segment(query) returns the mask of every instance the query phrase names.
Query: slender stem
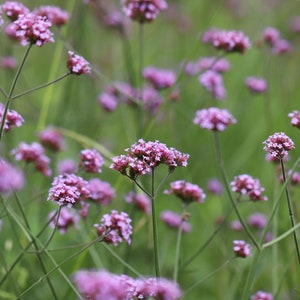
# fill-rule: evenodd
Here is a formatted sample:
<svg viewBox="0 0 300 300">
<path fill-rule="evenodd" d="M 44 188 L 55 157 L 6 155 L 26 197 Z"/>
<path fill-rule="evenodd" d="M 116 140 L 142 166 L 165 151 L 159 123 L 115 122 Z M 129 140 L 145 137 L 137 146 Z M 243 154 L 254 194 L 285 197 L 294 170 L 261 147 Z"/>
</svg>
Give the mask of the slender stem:
<svg viewBox="0 0 300 300">
<path fill-rule="evenodd" d="M 232 206 L 243 228 L 257 249 L 261 248 L 260 247 L 259 243 L 258 243 L 249 229 L 247 225 L 244 221 L 238 210 L 237 206 L 232 196 L 227 179 L 227 178 L 224 167 L 221 152 L 218 132 L 214 131 L 214 137 L 215 147 L 217 159 L 218 166 L 221 174 L 222 179 L 224 184 L 229 198 Z"/>
<path fill-rule="evenodd" d="M 139 23 L 139 69 L 138 67 L 139 74 L 138 72 L 139 84 L 140 94 L 138 98 L 138 133 L 137 131 L 138 137 L 142 137 L 144 130 L 144 116 L 143 93 L 144 95 L 143 88 L 143 81 L 142 77 L 143 65 L 143 54 L 144 56 L 143 50 L 144 52 L 143 45 L 143 23 Z"/>
<path fill-rule="evenodd" d="M 287 202 L 290 219 L 292 229 L 293 228 L 295 227 L 294 211 L 290 195 L 289 196 L 289 191 L 287 186 L 285 189 L 285 191 Z M 294 229 L 293 234 L 294 242 L 296 250 L 299 265 L 300 267 L 300 252 L 297 237 L 296 231 Z M 284 182 L 286 181 L 286 173 L 285 171 L 283 159 L 280 159 L 281 168 Z"/>
</svg>

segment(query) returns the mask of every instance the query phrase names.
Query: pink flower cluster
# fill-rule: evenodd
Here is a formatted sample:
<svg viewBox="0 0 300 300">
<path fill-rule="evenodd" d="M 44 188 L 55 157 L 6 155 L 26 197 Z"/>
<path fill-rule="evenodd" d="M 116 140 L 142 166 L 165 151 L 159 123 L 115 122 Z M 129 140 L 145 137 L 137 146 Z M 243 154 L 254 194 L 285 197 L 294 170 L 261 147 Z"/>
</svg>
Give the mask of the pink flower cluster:
<svg viewBox="0 0 300 300">
<path fill-rule="evenodd" d="M 246 241 L 240 240 L 234 240 L 233 242 L 234 246 L 233 249 L 235 253 L 236 257 L 246 258 L 252 255 L 250 245 L 245 242 Z"/>
<path fill-rule="evenodd" d="M 1 5 L 2 10 L 5 15 L 12 21 L 14 21 L 18 19 L 19 15 L 25 15 L 29 13 L 30 11 L 29 9 L 20 2 L 14 1 L 7 1 Z"/>
<path fill-rule="evenodd" d="M 109 244 L 116 246 L 123 241 L 131 245 L 131 241 L 132 229 L 131 222 L 132 222 L 127 213 L 123 212 L 119 213 L 117 210 L 112 210 L 110 214 L 104 214 L 100 221 L 100 224 L 95 224 L 98 236 L 103 237 L 103 241 Z"/>
<path fill-rule="evenodd" d="M 82 178 L 74 174 L 65 174 L 57 176 L 53 179 L 52 186 L 49 190 L 48 196 L 48 200 L 50 200 L 60 205 L 65 205 L 70 207 L 77 203 L 90 197 L 90 193 L 87 187 L 88 184 L 89 183 Z"/>
<path fill-rule="evenodd" d="M 232 191 L 240 194 L 249 197 L 251 201 L 267 201 L 267 197 L 262 195 L 262 194 L 265 190 L 260 184 L 259 180 L 254 178 L 251 176 L 247 174 L 243 174 L 241 175 L 235 176 L 233 182 L 232 180 L 231 185 Z"/>
<path fill-rule="evenodd" d="M 151 66 L 149 66 L 143 69 L 143 77 L 153 85 L 155 89 L 164 89 L 173 86 L 176 80 L 176 75 L 174 71 L 170 70 L 162 69 Z"/>
<path fill-rule="evenodd" d="M 140 210 L 146 214 L 150 214 L 151 212 L 151 202 L 148 196 L 144 194 L 140 193 L 135 193 L 134 191 L 130 191 L 125 197 L 125 201 L 128 203 L 132 203 Z"/>
<path fill-rule="evenodd" d="M 153 141 L 146 142 L 141 138 L 137 143 L 133 144 L 130 148 L 126 149 L 127 155 L 122 155 L 112 158 L 113 163 L 109 167 L 135 180 L 138 176 L 151 173 L 153 169 L 162 164 L 166 164 L 169 168 L 169 170 L 174 170 L 174 168 L 183 166 L 183 167 L 187 166 L 188 154 L 184 154 L 177 150 L 173 148 L 169 148 L 164 144 L 157 141 L 151 142 Z"/>
<path fill-rule="evenodd" d="M 194 121 L 193 119 L 194 124 L 198 125 L 202 128 L 215 131 L 223 131 L 230 125 L 236 123 L 236 121 L 234 117 L 225 109 L 220 109 L 215 107 L 211 107 L 207 109 L 198 110 L 194 119 Z"/>
<path fill-rule="evenodd" d="M 291 125 L 300 129 L 300 112 L 296 110 L 295 110 L 288 114 L 288 118 L 289 116 L 291 120 Z"/>
<path fill-rule="evenodd" d="M 184 203 L 188 204 L 194 202 L 203 203 L 206 197 L 205 193 L 203 191 L 198 185 L 187 182 L 184 180 L 178 180 L 170 183 L 170 188 L 169 190 L 165 190 L 164 193 L 170 195 L 174 195 L 181 199 Z"/>
<path fill-rule="evenodd" d="M 208 91 L 218 100 L 223 99 L 226 97 L 226 92 L 223 81 L 223 78 L 221 74 L 215 71 L 211 70 L 208 70 L 199 76 L 199 83 Z"/>
<path fill-rule="evenodd" d="M 73 279 L 79 292 L 87 299 L 107 300 L 109 299 L 113 300 L 136 299 L 151 299 L 149 298 L 160 300 L 174 300 L 178 299 L 183 295 L 179 287 L 176 283 L 165 278 L 139 278 L 135 279 L 126 275 L 119 275 L 113 274 L 105 270 L 94 271 L 80 270 L 75 275 Z"/>
<path fill-rule="evenodd" d="M 105 205 L 109 205 L 114 197 L 115 197 L 115 191 L 111 185 L 107 182 L 101 180 L 97 178 L 93 178 L 88 181 L 88 185 L 87 188 L 89 191 L 89 197 L 94 201 L 100 204 Z"/>
<path fill-rule="evenodd" d="M 67 67 L 72 74 L 80 75 L 83 74 L 89 74 L 91 73 L 91 69 L 89 66 L 89 62 L 85 60 L 86 59 L 81 56 L 76 54 L 72 51 L 68 51 L 68 54 Z"/>
<path fill-rule="evenodd" d="M 50 21 L 53 26 L 58 26 L 58 27 L 66 24 L 69 18 L 69 15 L 67 11 L 61 9 L 61 8 L 54 6 L 47 5 L 45 6 L 41 6 L 32 11 L 34 12 L 33 13 L 40 16 L 45 17 Z"/>
<path fill-rule="evenodd" d="M 24 120 L 22 116 L 14 110 L 8 109 L 5 119 L 4 124 L 4 131 L 10 131 L 16 127 L 20 127 L 23 124 Z M 0 125 L 3 121 L 4 110 L 4 106 L 1 102 L 0 104 Z"/>
<path fill-rule="evenodd" d="M 46 129 L 39 133 L 39 139 L 41 144 L 47 149 L 51 150 L 55 152 L 58 152 L 64 149 L 64 142 L 62 134 L 57 130 L 56 129 L 51 127 L 47 127 Z"/>
<path fill-rule="evenodd" d="M 281 159 L 288 154 L 288 151 L 290 151 L 295 148 L 294 143 L 285 133 L 281 132 L 277 132 L 267 138 L 263 143 L 265 145 L 263 149 L 267 152 L 273 157 L 275 157 Z"/>
<path fill-rule="evenodd" d="M 11 151 L 11 153 L 17 161 L 23 161 L 28 164 L 29 163 L 33 163 L 35 167 L 36 170 L 40 172 L 45 176 L 51 176 L 52 172 L 50 166 L 50 161 L 49 157 L 44 154 L 45 150 L 42 145 L 36 142 L 31 143 L 33 144 L 29 144 L 22 142 L 16 148 Z"/>
<path fill-rule="evenodd" d="M 255 77 L 251 76 L 246 78 L 245 83 L 249 90 L 253 93 L 262 93 L 266 92 L 268 85 L 267 86 L 267 81 L 264 79 L 259 77 Z"/>
<path fill-rule="evenodd" d="M 270 293 L 269 293 L 262 291 L 258 291 L 258 292 L 251 296 L 250 299 L 251 300 L 273 300 L 273 295 Z"/>
<path fill-rule="evenodd" d="M 163 0 L 121 0 L 121 5 L 122 3 L 124 13 L 129 17 L 132 19 L 137 21 L 141 23 L 147 22 L 151 22 L 152 20 L 156 18 L 159 13 L 167 9 L 167 3 Z"/>
<path fill-rule="evenodd" d="M 210 29 L 204 33 L 202 40 L 205 43 L 209 43 L 213 45 L 216 49 L 225 51 L 226 52 L 238 52 L 243 54 L 246 50 L 250 48 L 251 45 L 248 37 L 244 35 L 244 33 L 240 31 L 230 30 L 229 31 L 212 28 L 214 29 Z"/>
<path fill-rule="evenodd" d="M 83 169 L 85 172 L 90 173 L 101 173 L 102 171 L 101 167 L 103 166 L 104 162 L 104 160 L 101 154 L 95 149 L 85 149 L 80 152 L 80 157 L 79 168 Z"/>
<path fill-rule="evenodd" d="M 177 229 L 181 228 L 180 227 L 181 222 L 182 224 L 182 233 L 187 233 L 191 231 L 192 230 L 192 226 L 191 225 L 186 219 L 182 219 L 182 217 L 181 215 L 174 212 L 173 211 L 165 210 L 166 211 L 162 211 L 160 215 L 160 219 L 167 225 L 172 228 Z"/>
</svg>

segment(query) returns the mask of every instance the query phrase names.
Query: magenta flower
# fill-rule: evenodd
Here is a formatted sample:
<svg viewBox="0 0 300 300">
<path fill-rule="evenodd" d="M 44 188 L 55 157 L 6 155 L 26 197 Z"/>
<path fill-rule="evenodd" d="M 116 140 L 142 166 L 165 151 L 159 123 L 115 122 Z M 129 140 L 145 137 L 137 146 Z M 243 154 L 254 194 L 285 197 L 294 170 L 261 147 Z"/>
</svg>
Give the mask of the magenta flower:
<svg viewBox="0 0 300 300">
<path fill-rule="evenodd" d="M 194 124 L 198 125 L 202 128 L 215 131 L 223 131 L 230 125 L 236 123 L 235 119 L 228 111 L 224 109 L 220 109 L 215 107 L 211 107 L 211 108 L 199 110 L 196 113 L 194 120 L 193 119 Z"/>
<path fill-rule="evenodd" d="M 235 231 L 239 231 L 243 230 L 243 227 L 240 221 L 239 220 L 235 220 L 230 223 L 230 228 Z"/>
<path fill-rule="evenodd" d="M 294 143 L 285 133 L 281 132 L 277 132 L 272 135 L 268 137 L 269 138 L 262 143 L 265 145 L 263 149 L 267 152 L 272 156 L 281 159 L 288 154 L 288 151 L 290 151 L 295 148 Z"/>
<path fill-rule="evenodd" d="M 19 15 L 25 15 L 29 13 L 30 11 L 29 9 L 20 2 L 16 1 L 6 1 L 1 5 L 2 11 L 11 21 L 14 21 L 18 19 Z"/>
<path fill-rule="evenodd" d="M 234 246 L 233 249 L 235 253 L 236 257 L 246 258 L 247 257 L 251 256 L 251 250 L 250 245 L 245 242 L 246 241 L 240 240 L 234 240 L 233 242 Z"/>
<path fill-rule="evenodd" d="M 75 55 L 73 51 L 68 51 L 68 54 L 67 67 L 72 74 L 80 75 L 83 74 L 89 74 L 91 73 L 91 69 L 89 66 L 89 62 L 86 61 L 83 57 L 76 54 Z"/>
<path fill-rule="evenodd" d="M 53 179 L 52 186 L 49 190 L 48 196 L 47 200 L 51 200 L 59 205 L 65 205 L 70 207 L 79 202 L 87 199 L 91 196 L 87 187 L 89 183 L 80 177 L 73 174 L 64 174 L 58 176 Z"/>
<path fill-rule="evenodd" d="M 128 17 L 141 23 L 148 22 L 150 22 L 156 18 L 159 13 L 167 9 L 167 3 L 163 0 L 121 0 L 121 3 L 123 7 L 123 10 Z"/>
<path fill-rule="evenodd" d="M 24 14 L 19 15 L 17 20 L 14 21 L 15 38 L 19 40 L 22 46 L 25 46 L 29 44 L 35 45 L 40 47 L 49 42 L 54 42 L 53 33 L 48 29 L 52 26 L 51 22 L 44 17 L 38 16 L 32 13 Z"/>
<path fill-rule="evenodd" d="M 17 65 L 17 60 L 12 56 L 4 56 L 0 57 L 0 66 L 6 69 L 15 69 Z M 1 20 L 0 22 L 1 24 Z"/>
<path fill-rule="evenodd" d="M 58 152 L 64 149 L 64 142 L 62 134 L 59 131 L 52 127 L 47 127 L 46 129 L 39 133 L 39 139 L 41 144 L 46 148 L 55 152 Z"/>
<path fill-rule="evenodd" d="M 132 229 L 131 222 L 132 222 L 127 213 L 123 212 L 119 213 L 115 210 L 112 210 L 110 214 L 105 214 L 101 219 L 99 224 L 95 224 L 98 236 L 103 237 L 103 241 L 109 244 L 116 246 L 123 241 L 131 245 L 131 241 Z"/>
<path fill-rule="evenodd" d="M 210 29 L 204 33 L 202 40 L 205 43 L 209 43 L 213 45 L 216 49 L 225 51 L 226 52 L 238 52 L 243 54 L 245 51 L 251 47 L 250 41 L 248 37 L 244 35 L 244 33 L 240 31 L 230 30 L 229 31 L 216 29 Z"/>
<path fill-rule="evenodd" d="M 284 54 L 287 53 L 291 52 L 292 48 L 291 43 L 284 39 L 279 39 L 274 45 L 272 49 L 272 53 L 276 55 Z"/>
<path fill-rule="evenodd" d="M 140 92 L 142 95 L 143 107 L 144 109 L 152 114 L 156 114 L 163 101 L 163 99 L 159 93 L 158 94 L 157 90 L 150 86 L 144 88 L 142 93 Z"/>
<path fill-rule="evenodd" d="M 255 228 L 260 230 L 264 229 L 267 223 L 267 218 L 264 214 L 258 213 L 254 213 L 249 216 L 247 221 L 249 225 Z"/>
<path fill-rule="evenodd" d="M 221 195 L 223 192 L 223 188 L 222 184 L 219 180 L 215 179 L 210 179 L 207 183 L 207 189 L 213 194 L 217 195 Z"/>
<path fill-rule="evenodd" d="M 243 174 L 241 175 L 235 176 L 233 181 L 230 183 L 233 192 L 239 193 L 240 195 L 244 195 L 249 197 L 251 201 L 267 201 L 267 197 L 262 195 L 262 194 L 265 190 L 260 184 L 259 180 L 254 178 L 251 176 L 247 174 Z"/>
<path fill-rule="evenodd" d="M 291 125 L 300 129 L 300 112 L 296 110 L 295 110 L 288 114 L 288 118 L 289 116 L 291 120 Z"/>
<path fill-rule="evenodd" d="M 96 202 L 103 205 L 109 205 L 114 197 L 115 197 L 115 191 L 111 185 L 107 182 L 101 181 L 101 180 L 97 178 L 92 178 L 94 179 L 90 179 L 88 183 L 87 188 L 88 189 L 90 194 L 90 198 Z"/>
<path fill-rule="evenodd" d="M 105 111 L 109 112 L 113 111 L 117 108 L 118 104 L 118 99 L 113 95 L 109 93 L 105 92 L 102 93 L 98 95 L 98 101 L 101 106 Z"/>
<path fill-rule="evenodd" d="M 164 193 L 170 195 L 174 195 L 181 199 L 184 203 L 189 204 L 193 202 L 203 203 L 206 196 L 202 189 L 198 186 L 198 185 L 187 182 L 183 180 L 176 180 L 178 181 L 171 182 L 170 185 L 170 190 L 165 190 Z"/>
<path fill-rule="evenodd" d="M 140 210 L 146 214 L 150 214 L 151 212 L 151 202 L 148 196 L 144 194 L 140 193 L 135 193 L 134 191 L 130 191 L 125 197 L 125 201 L 128 203 L 132 203 L 134 204 L 136 208 Z"/>
<path fill-rule="evenodd" d="M 58 174 L 71 173 L 75 173 L 77 169 L 77 162 L 76 162 L 72 159 L 64 159 L 66 160 L 59 161 L 57 165 L 57 170 Z"/>
<path fill-rule="evenodd" d="M 182 216 L 181 215 L 171 211 L 167 210 L 163 211 L 162 211 L 160 215 L 160 219 L 167 225 L 172 228 L 176 229 L 180 229 L 179 228 L 182 221 L 182 231 L 183 233 L 187 233 L 191 231 L 192 229 L 191 225 L 186 219 L 182 220 Z"/>
<path fill-rule="evenodd" d="M 16 127 L 20 127 L 23 124 L 24 120 L 22 116 L 15 111 L 9 109 L 7 112 L 7 113 L 4 124 L 4 131 L 8 132 L 9 131 L 10 131 Z M 2 123 L 4 111 L 4 106 L 1 102 L 0 104 L 0 124 Z"/>
<path fill-rule="evenodd" d="M 48 220 L 52 219 L 49 225 L 50 225 L 51 228 L 55 228 L 56 223 L 58 231 L 62 234 L 66 233 L 68 229 L 73 227 L 76 228 L 80 220 L 80 216 L 79 215 L 74 209 L 67 207 L 62 207 L 60 211 L 59 217 L 57 219 L 57 211 L 52 211 L 48 216 Z"/>
<path fill-rule="evenodd" d="M 12 191 L 20 190 L 23 188 L 25 180 L 24 175 L 21 171 L 11 164 L 0 158 L 0 179 L 1 177 L 0 184 L 0 193 L 6 194 Z"/>
<path fill-rule="evenodd" d="M 300 173 L 296 171 L 292 174 L 290 181 L 290 184 L 293 185 L 298 185 L 300 182 Z M 283 183 L 284 183 L 284 179 L 282 173 L 279 178 L 280 182 Z M 292 170 L 290 170 L 287 172 L 287 176 L 290 176 L 292 172 Z"/>
<path fill-rule="evenodd" d="M 67 23 L 69 16 L 68 12 L 63 10 L 60 8 L 56 6 L 52 6 L 49 5 L 45 6 L 41 6 L 37 8 L 33 11 L 33 13 L 39 16 L 45 17 L 55 26 L 61 26 Z"/>
<path fill-rule="evenodd" d="M 218 100 L 223 99 L 226 97 L 226 91 L 223 83 L 223 79 L 222 75 L 214 71 L 210 70 L 208 70 L 199 76 L 199 83 L 208 91 Z"/>
<path fill-rule="evenodd" d="M 257 292 L 249 298 L 251 299 L 249 300 L 273 300 L 273 295 L 270 293 L 268 293 L 263 291 L 259 291 Z"/>
<path fill-rule="evenodd" d="M 270 46 L 274 46 L 276 42 L 280 39 L 280 35 L 279 31 L 275 28 L 271 27 L 266 27 L 268 28 L 265 28 L 262 34 L 262 38 L 264 42 Z"/>
<path fill-rule="evenodd" d="M 247 77 L 245 81 L 245 83 L 249 90 L 254 93 L 262 93 L 266 92 L 268 85 L 267 87 L 267 82 L 265 79 L 258 77 Z"/>
<path fill-rule="evenodd" d="M 158 68 L 151 66 L 149 66 L 143 69 L 143 77 L 153 85 L 155 89 L 164 89 L 173 86 L 176 80 L 176 76 L 175 71 Z"/>
<path fill-rule="evenodd" d="M 101 167 L 104 165 L 104 160 L 101 154 L 95 149 L 85 149 L 80 152 L 80 158 L 79 167 L 83 169 L 85 172 L 90 173 L 101 173 L 102 171 Z"/>
</svg>

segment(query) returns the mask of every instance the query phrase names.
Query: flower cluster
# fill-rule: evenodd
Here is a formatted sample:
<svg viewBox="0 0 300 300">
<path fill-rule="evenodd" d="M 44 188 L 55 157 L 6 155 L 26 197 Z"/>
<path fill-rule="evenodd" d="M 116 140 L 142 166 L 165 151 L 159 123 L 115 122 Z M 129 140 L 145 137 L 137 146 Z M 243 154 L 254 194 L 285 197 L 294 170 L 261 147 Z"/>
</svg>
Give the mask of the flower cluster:
<svg viewBox="0 0 300 300">
<path fill-rule="evenodd" d="M 151 66 L 149 66 L 143 69 L 143 77 L 153 85 L 155 89 L 163 89 L 171 87 L 175 83 L 176 79 L 176 73 L 171 70 L 167 70 L 158 68 Z"/>
<path fill-rule="evenodd" d="M 127 155 L 122 155 L 112 158 L 113 162 L 110 167 L 124 175 L 126 175 L 132 179 L 136 179 L 140 175 L 148 174 L 155 168 L 161 164 L 166 164 L 169 168 L 169 170 L 174 170 L 174 168 L 183 166 L 183 167 L 187 166 L 188 154 L 184 154 L 177 150 L 173 148 L 169 148 L 164 144 L 157 141 L 151 142 L 153 141 L 145 142 L 142 138 L 139 141 L 131 146 L 131 148 L 126 149 Z"/>
<path fill-rule="evenodd" d="M 240 31 L 230 30 L 229 31 L 217 29 L 213 28 L 215 29 L 210 29 L 204 33 L 202 40 L 205 43 L 209 43 L 213 45 L 216 49 L 225 51 L 226 52 L 238 52 L 243 54 L 246 50 L 250 48 L 251 45 L 248 37 L 244 35 L 244 33 Z"/>
<path fill-rule="evenodd" d="M 51 127 L 47 127 L 46 129 L 39 133 L 39 139 L 41 144 L 47 149 L 51 150 L 55 152 L 58 152 L 64 149 L 64 142 L 62 134 L 57 130 Z"/>
<path fill-rule="evenodd" d="M 236 121 L 234 117 L 225 109 L 220 109 L 215 107 L 211 107 L 207 109 L 198 110 L 194 119 L 193 122 L 198 125 L 202 128 L 215 131 L 223 131 L 230 125 L 236 123 Z"/>
<path fill-rule="evenodd" d="M 93 178 L 88 181 L 87 189 L 88 189 L 90 194 L 89 197 L 90 198 L 94 201 L 98 203 L 103 205 L 107 205 L 111 203 L 112 200 L 115 196 L 115 191 L 111 185 L 107 182 L 101 180 L 97 178 Z"/>
<path fill-rule="evenodd" d="M 125 197 L 125 201 L 128 203 L 132 203 L 140 210 L 146 214 L 150 214 L 151 210 L 151 202 L 148 196 L 144 194 L 140 193 L 135 193 L 134 191 L 130 191 Z"/>
<path fill-rule="evenodd" d="M 251 250 L 250 245 L 245 242 L 246 241 L 240 240 L 234 240 L 233 242 L 234 246 L 233 249 L 235 253 L 236 257 L 246 258 L 247 257 L 251 256 Z"/>
<path fill-rule="evenodd" d="M 53 26 L 61 26 L 67 23 L 69 16 L 68 12 L 67 12 L 56 6 L 52 6 L 49 5 L 45 6 L 41 6 L 37 8 L 33 11 L 33 13 L 40 16 L 45 17 L 50 21 Z"/>
<path fill-rule="evenodd" d="M 295 110 L 288 114 L 288 118 L 289 116 L 291 120 L 291 125 L 300 129 L 300 112 L 296 110 Z"/>
<path fill-rule="evenodd" d="M 203 203 L 206 196 L 202 189 L 198 186 L 198 185 L 187 182 L 183 180 L 178 180 L 170 183 L 170 188 L 169 190 L 165 190 L 164 193 L 170 195 L 174 195 L 181 199 L 184 203 L 188 204 L 194 202 Z"/>
<path fill-rule="evenodd" d="M 52 172 L 50 168 L 50 161 L 49 157 L 44 154 L 45 151 L 42 145 L 36 142 L 31 143 L 33 144 L 28 144 L 24 142 L 21 142 L 16 148 L 11 151 L 11 153 L 17 161 L 23 161 L 28 164 L 29 163 L 33 163 L 35 167 L 36 170 L 40 172 L 45 176 L 50 176 Z"/>
<path fill-rule="evenodd" d="M 163 0 L 122 0 L 121 2 L 123 6 L 123 10 L 126 15 L 132 19 L 137 21 L 141 23 L 147 22 L 151 22 L 152 20 L 156 18 L 159 13 L 167 9 L 167 3 Z"/>
<path fill-rule="evenodd" d="M 242 175 L 235 176 L 233 182 L 232 180 L 231 185 L 232 191 L 249 197 L 251 201 L 266 201 L 267 197 L 262 195 L 262 194 L 265 190 L 260 184 L 259 180 L 254 178 L 251 176 L 247 174 L 240 174 Z"/>
<path fill-rule="evenodd" d="M 270 293 L 269 293 L 262 291 L 258 291 L 258 292 L 251 296 L 250 299 L 251 300 L 273 300 L 273 295 Z"/>
<path fill-rule="evenodd" d="M 223 79 L 222 75 L 215 71 L 212 70 L 208 70 L 199 76 L 199 83 L 208 91 L 213 94 L 213 95 L 217 100 L 222 99 L 226 97 L 226 91 L 223 83 Z"/>
<path fill-rule="evenodd" d="M 94 271 L 80 270 L 75 275 L 73 279 L 80 293 L 87 299 L 95 299 L 100 300 L 117 299 L 121 300 L 126 299 L 148 299 L 150 298 L 164 300 L 174 300 L 178 299 L 183 295 L 179 287 L 176 283 L 165 278 L 139 278 L 135 279 L 126 275 L 119 275 L 113 274 L 105 270 Z"/>
<path fill-rule="evenodd" d="M 131 243 L 132 228 L 131 223 L 132 222 L 127 213 L 123 212 L 119 213 L 117 210 L 112 210 L 110 214 L 105 214 L 101 219 L 99 224 L 95 224 L 98 236 L 103 237 L 103 240 L 107 243 L 116 246 L 123 241 L 129 244 Z"/>
<path fill-rule="evenodd" d="M 57 176 L 53 179 L 52 186 L 49 190 L 48 196 L 48 200 L 51 200 L 56 203 L 60 205 L 72 206 L 76 203 L 89 198 L 90 197 L 90 193 L 87 187 L 88 184 L 89 183 L 82 178 L 74 174 L 65 174 Z"/>
<path fill-rule="evenodd" d="M 263 143 L 265 145 L 263 149 L 267 152 L 273 157 L 275 157 L 281 159 L 288 154 L 288 151 L 290 151 L 295 148 L 294 143 L 285 133 L 281 132 L 277 132 L 267 138 Z"/>
<path fill-rule="evenodd" d="M 8 109 L 5 119 L 4 124 L 4 131 L 10 131 L 16 127 L 20 127 L 23 124 L 24 120 L 22 116 L 20 114 L 13 110 Z M 4 106 L 1 102 L 0 105 L 0 124 L 3 122 Z"/>
<path fill-rule="evenodd" d="M 161 220 L 170 227 L 173 228 L 177 229 L 179 228 L 181 223 L 182 223 L 182 231 L 183 233 L 187 233 L 191 231 L 192 230 L 192 226 L 191 225 L 186 219 L 186 216 L 183 220 L 183 217 L 180 215 L 174 212 L 167 210 L 161 212 L 160 217 Z"/>
<path fill-rule="evenodd" d="M 89 66 L 89 62 L 85 60 L 86 59 L 81 56 L 76 54 L 72 51 L 68 51 L 68 55 L 67 66 L 68 70 L 73 74 L 79 75 L 84 74 L 89 74 L 91 73 L 91 69 Z"/>
<path fill-rule="evenodd" d="M 90 173 L 101 173 L 102 171 L 101 167 L 103 166 L 104 162 L 104 160 L 101 154 L 95 149 L 85 149 L 80 152 L 80 158 L 79 167 L 83 169 L 85 172 Z"/>
<path fill-rule="evenodd" d="M 267 88 L 267 82 L 265 79 L 258 77 L 247 77 L 245 81 L 245 83 L 249 90 L 253 93 L 262 93 L 266 92 Z"/>
<path fill-rule="evenodd" d="M 12 21 L 14 21 L 18 19 L 19 15 L 25 15 L 29 13 L 30 11 L 29 9 L 20 2 L 14 1 L 7 1 L 1 5 L 2 10 L 5 15 Z"/>
</svg>

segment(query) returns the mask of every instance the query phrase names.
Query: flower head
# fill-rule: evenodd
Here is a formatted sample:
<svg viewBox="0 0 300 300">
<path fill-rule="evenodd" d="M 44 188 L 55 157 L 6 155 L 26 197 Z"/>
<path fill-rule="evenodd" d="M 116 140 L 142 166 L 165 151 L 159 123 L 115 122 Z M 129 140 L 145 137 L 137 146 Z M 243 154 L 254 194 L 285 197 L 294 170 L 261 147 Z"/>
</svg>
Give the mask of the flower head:
<svg viewBox="0 0 300 300">
<path fill-rule="evenodd" d="M 61 26 L 65 24 L 68 21 L 69 17 L 69 13 L 56 6 L 52 6 L 48 5 L 46 6 L 41 6 L 37 8 L 33 11 L 34 14 L 45 17 L 55 26 Z"/>
<path fill-rule="evenodd" d="M 251 226 L 257 229 L 264 229 L 267 223 L 267 218 L 264 214 L 260 213 L 253 213 L 255 214 L 251 214 L 248 218 L 247 223 Z"/>
<path fill-rule="evenodd" d="M 268 27 L 263 30 L 262 37 L 263 41 L 270 46 L 274 46 L 276 42 L 280 39 L 280 33 L 276 28 L 272 27 Z"/>
<path fill-rule="evenodd" d="M 241 257 L 244 258 L 248 257 L 252 255 L 251 252 L 250 245 L 245 242 L 246 241 L 240 240 L 234 240 L 233 242 L 234 246 L 233 249 L 237 257 Z"/>
<path fill-rule="evenodd" d="M 80 152 L 80 158 L 79 167 L 83 169 L 85 172 L 92 173 L 101 173 L 102 171 L 101 167 L 103 166 L 104 162 L 104 160 L 101 154 L 95 149 L 85 149 Z"/>
<path fill-rule="evenodd" d="M 12 21 L 13 21 L 17 20 L 19 15 L 25 15 L 29 13 L 30 11 L 29 9 L 20 2 L 16 1 L 7 1 L 1 5 L 2 10 L 5 15 Z"/>
<path fill-rule="evenodd" d="M 112 210 L 110 214 L 105 214 L 101 219 L 99 224 L 95 224 L 98 236 L 101 236 L 106 243 L 116 246 L 123 241 L 131 245 L 131 241 L 132 229 L 131 222 L 132 222 L 127 213 L 123 212 L 119 213 L 117 210 Z"/>
<path fill-rule="evenodd" d="M 8 109 L 5 120 L 4 125 L 4 131 L 8 132 L 9 131 L 10 131 L 16 127 L 19 127 L 23 124 L 24 120 L 22 116 L 20 114 L 13 110 Z M 4 110 L 4 106 L 1 102 L 0 105 L 0 125 L 1 123 L 3 118 Z"/>
<path fill-rule="evenodd" d="M 107 182 L 101 180 L 97 178 L 93 178 L 88 181 L 87 190 L 88 188 L 90 194 L 90 198 L 96 202 L 103 205 L 109 205 L 112 200 L 115 196 L 115 191 L 111 185 Z"/>
<path fill-rule="evenodd" d="M 295 110 L 288 114 L 288 118 L 289 116 L 291 120 L 291 125 L 300 129 L 300 112 L 296 110 Z"/>
<path fill-rule="evenodd" d="M 151 66 L 149 66 L 143 69 L 143 77 L 148 81 L 157 89 L 162 89 L 170 87 L 175 84 L 176 78 L 176 73 L 171 70 L 162 69 Z"/>
<path fill-rule="evenodd" d="M 212 70 L 208 70 L 199 76 L 199 83 L 208 91 L 213 94 L 214 97 L 219 100 L 225 98 L 226 96 L 226 91 L 224 87 L 223 80 L 223 78 L 221 74 L 216 72 Z"/>
<path fill-rule="evenodd" d="M 249 300 L 273 300 L 273 295 L 270 293 L 268 293 L 263 291 L 259 291 L 257 292 L 249 298 L 251 299 Z"/>
<path fill-rule="evenodd" d="M 39 133 L 39 136 L 40 142 L 44 147 L 53 151 L 56 152 L 63 150 L 64 146 L 64 142 L 62 134 L 57 130 L 51 127 L 47 127 L 46 129 Z"/>
<path fill-rule="evenodd" d="M 151 210 L 151 202 L 148 196 L 144 194 L 140 193 L 135 193 L 134 191 L 130 191 L 125 197 L 125 201 L 128 203 L 132 203 L 140 210 L 146 214 L 150 214 Z"/>
<path fill-rule="evenodd" d="M 245 81 L 245 83 L 249 90 L 254 93 L 264 93 L 267 89 L 267 82 L 265 79 L 257 77 L 247 77 Z"/>
<path fill-rule="evenodd" d="M 214 178 L 210 179 L 207 183 L 207 189 L 213 194 L 217 195 L 221 195 L 223 192 L 223 188 L 222 183 L 217 179 Z"/>
<path fill-rule="evenodd" d="M 76 54 L 75 55 L 73 51 L 68 51 L 68 54 L 67 67 L 72 74 L 80 75 L 83 74 L 89 74 L 91 73 L 91 69 L 89 66 L 89 62 L 84 59 L 83 57 Z"/>
<path fill-rule="evenodd" d="M 269 138 L 262 143 L 265 145 L 263 149 L 267 152 L 272 156 L 281 159 L 288 154 L 288 151 L 290 151 L 295 148 L 294 143 L 285 133 L 281 132 L 277 132 L 272 135 L 268 137 Z"/>
<path fill-rule="evenodd" d="M 192 228 L 190 223 L 189 223 L 185 217 L 183 220 L 182 216 L 174 212 L 167 210 L 163 211 L 162 211 L 160 215 L 160 219 L 167 225 L 172 228 L 177 229 L 179 228 L 181 223 L 182 223 L 182 231 L 183 233 L 187 233 L 191 231 Z"/>
<path fill-rule="evenodd" d="M 194 119 L 193 122 L 198 125 L 202 128 L 215 131 L 223 131 L 230 125 L 236 123 L 235 119 L 227 110 L 214 107 L 211 107 L 207 109 L 198 110 Z"/>
</svg>

